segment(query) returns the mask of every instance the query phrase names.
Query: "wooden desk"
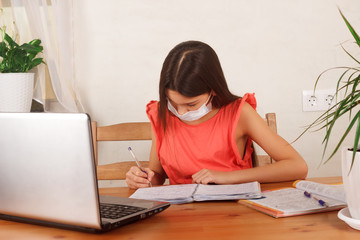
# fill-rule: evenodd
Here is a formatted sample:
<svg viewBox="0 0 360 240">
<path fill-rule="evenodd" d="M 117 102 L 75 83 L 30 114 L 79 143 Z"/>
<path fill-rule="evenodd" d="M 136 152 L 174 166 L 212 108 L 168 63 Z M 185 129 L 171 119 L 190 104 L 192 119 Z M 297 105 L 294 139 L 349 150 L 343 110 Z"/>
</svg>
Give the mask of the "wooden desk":
<svg viewBox="0 0 360 240">
<path fill-rule="evenodd" d="M 128 225 L 107 233 L 101 234 L 91 234 L 33 225 L 0 220 L 0 239 L 25 239 L 29 240 L 54 239 L 82 239 L 86 240 L 97 239 L 105 240 L 110 239 L 133 239 L 160 240 L 164 239 L 169 240 L 177 239 L 186 240 L 194 239 L 198 240 L 221 239 L 247 239 L 251 240 L 256 239 L 273 239 L 280 240 L 313 239 L 317 240 L 324 239 L 328 240 L 333 239 L 339 240 L 356 239 L 360 238 L 360 231 L 355 230 L 347 226 L 344 222 L 337 218 L 337 211 L 331 212 L 308 215 L 276 219 L 241 205 L 233 201 L 224 201 L 220 202 L 204 202 L 179 205 L 173 205 L 163 212 L 153 217 Z M 101 189 L 99 193 L 106 195 L 129 196 L 133 191 L 126 188 L 111 188 L 109 189 Z M 285 186 L 290 186 L 291 182 L 284 183 L 262 184 L 262 190 L 270 189 Z M 311 180 L 327 183 L 334 183 L 342 181 L 340 177 L 333 178 L 320 178 Z"/>
</svg>

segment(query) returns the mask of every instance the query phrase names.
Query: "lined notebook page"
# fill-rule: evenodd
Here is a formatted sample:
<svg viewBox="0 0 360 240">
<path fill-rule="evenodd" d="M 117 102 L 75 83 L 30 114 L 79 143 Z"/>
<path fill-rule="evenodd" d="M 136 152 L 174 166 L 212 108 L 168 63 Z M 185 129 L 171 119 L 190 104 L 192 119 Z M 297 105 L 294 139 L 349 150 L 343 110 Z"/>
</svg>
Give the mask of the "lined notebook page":
<svg viewBox="0 0 360 240">
<path fill-rule="evenodd" d="M 260 186 L 258 182 L 251 182 L 249 183 L 238 184 L 228 185 L 199 185 L 199 186 L 196 191 L 196 195 L 209 195 L 207 196 L 216 195 L 236 195 L 243 194 L 260 192 Z"/>
<path fill-rule="evenodd" d="M 196 189 L 198 185 L 196 184 L 185 184 L 183 185 L 173 185 L 156 187 L 146 188 L 141 188 L 137 190 L 134 194 L 129 197 L 132 198 L 143 199 L 152 200 L 160 200 L 164 201 L 166 200 L 181 199 L 185 199 L 192 198 L 192 196 Z"/>
</svg>

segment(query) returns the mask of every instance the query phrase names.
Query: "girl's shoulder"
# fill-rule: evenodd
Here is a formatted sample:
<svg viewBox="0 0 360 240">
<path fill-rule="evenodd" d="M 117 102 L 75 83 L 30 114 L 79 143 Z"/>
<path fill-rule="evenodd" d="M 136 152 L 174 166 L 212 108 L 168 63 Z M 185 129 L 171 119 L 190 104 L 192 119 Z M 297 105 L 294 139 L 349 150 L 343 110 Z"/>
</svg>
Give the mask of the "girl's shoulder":
<svg viewBox="0 0 360 240">
<path fill-rule="evenodd" d="M 255 95 L 254 93 L 250 94 L 248 93 L 241 97 L 240 97 L 234 101 L 224 107 L 224 111 L 228 111 L 236 113 L 238 119 L 238 117 L 240 117 L 242 111 L 245 104 L 246 105 L 251 106 L 255 111 L 256 109 L 257 104 L 256 100 Z"/>
<path fill-rule="evenodd" d="M 241 101 L 240 104 L 242 104 L 246 103 L 250 105 L 253 109 L 256 109 L 257 105 L 257 102 L 255 97 L 255 93 L 246 93 L 241 99 L 240 97 Z"/>
<path fill-rule="evenodd" d="M 159 102 L 154 100 L 151 100 L 146 106 L 146 111 L 147 115 L 153 115 L 151 116 L 157 115 L 158 111 L 158 106 Z"/>
<path fill-rule="evenodd" d="M 248 124 L 250 120 L 251 122 L 255 113 L 256 115 L 256 107 L 257 105 L 254 92 L 251 94 L 247 93 L 249 94 L 245 94 L 241 99 L 240 97 L 237 101 L 237 105 L 236 110 L 237 111 L 234 124 L 234 129 L 236 132 L 237 139 L 238 138 L 245 135 L 246 135 Z"/>
</svg>

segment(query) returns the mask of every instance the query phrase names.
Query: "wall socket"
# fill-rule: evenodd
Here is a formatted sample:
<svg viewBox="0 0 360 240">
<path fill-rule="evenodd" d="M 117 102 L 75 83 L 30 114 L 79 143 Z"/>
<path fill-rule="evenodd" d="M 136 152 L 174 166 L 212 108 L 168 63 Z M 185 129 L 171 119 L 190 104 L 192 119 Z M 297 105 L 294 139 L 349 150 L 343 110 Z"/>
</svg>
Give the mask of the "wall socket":
<svg viewBox="0 0 360 240">
<path fill-rule="evenodd" d="M 328 89 L 326 90 L 315 90 L 315 96 L 314 94 L 314 90 L 303 90 L 303 94 L 302 92 L 303 98 L 303 111 L 325 111 L 329 109 L 331 107 L 335 105 L 335 89 Z"/>
</svg>

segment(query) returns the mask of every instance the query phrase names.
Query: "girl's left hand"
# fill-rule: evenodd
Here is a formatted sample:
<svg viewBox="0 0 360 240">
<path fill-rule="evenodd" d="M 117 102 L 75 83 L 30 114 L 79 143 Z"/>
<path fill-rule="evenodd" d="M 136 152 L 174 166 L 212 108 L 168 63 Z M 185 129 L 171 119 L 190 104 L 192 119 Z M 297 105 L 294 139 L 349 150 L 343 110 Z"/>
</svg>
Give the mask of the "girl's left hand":
<svg viewBox="0 0 360 240">
<path fill-rule="evenodd" d="M 213 170 L 205 169 L 203 169 L 201 170 L 193 175 L 192 174 L 193 181 L 194 183 L 207 184 L 213 183 L 218 184 L 226 184 L 226 172 L 217 171 Z"/>
</svg>

